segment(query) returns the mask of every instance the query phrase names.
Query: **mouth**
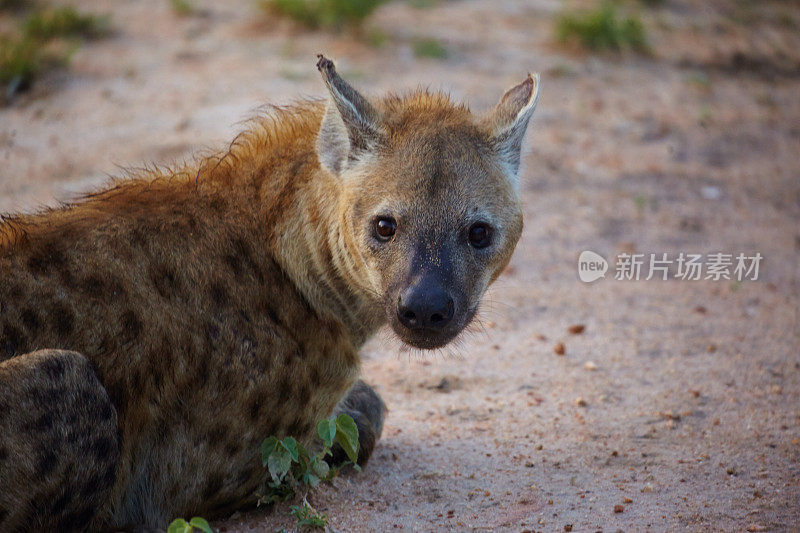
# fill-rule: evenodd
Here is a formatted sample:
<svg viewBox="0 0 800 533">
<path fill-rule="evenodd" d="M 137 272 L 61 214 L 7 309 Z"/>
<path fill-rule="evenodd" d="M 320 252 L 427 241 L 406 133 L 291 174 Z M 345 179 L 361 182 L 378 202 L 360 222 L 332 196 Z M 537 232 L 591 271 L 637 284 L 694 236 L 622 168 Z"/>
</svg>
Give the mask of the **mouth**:
<svg viewBox="0 0 800 533">
<path fill-rule="evenodd" d="M 476 314 L 476 309 L 472 309 L 460 317 L 455 317 L 449 326 L 443 329 L 421 328 L 407 328 L 395 318 L 389 321 L 392 329 L 402 342 L 414 348 L 425 350 L 434 350 L 445 346 L 455 339 L 472 320 Z"/>
<path fill-rule="evenodd" d="M 398 337 L 406 344 L 418 349 L 431 350 L 444 347 L 457 336 L 460 331 L 450 332 L 444 332 L 432 330 L 411 330 L 401 326 L 393 328 Z"/>
</svg>

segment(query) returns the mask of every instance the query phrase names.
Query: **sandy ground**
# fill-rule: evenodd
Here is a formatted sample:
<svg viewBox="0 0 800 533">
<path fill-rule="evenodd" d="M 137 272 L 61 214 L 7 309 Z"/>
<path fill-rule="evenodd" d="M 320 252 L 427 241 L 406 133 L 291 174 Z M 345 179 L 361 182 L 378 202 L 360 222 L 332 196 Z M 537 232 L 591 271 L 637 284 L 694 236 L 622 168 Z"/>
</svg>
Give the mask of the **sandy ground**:
<svg viewBox="0 0 800 533">
<path fill-rule="evenodd" d="M 168 163 L 229 140 L 257 105 L 324 93 L 314 66 L 317 51 L 337 59 L 342 72 L 367 93 L 426 85 L 443 88 L 481 111 L 530 70 L 542 72 L 542 97 L 528 137 L 523 179 L 526 227 L 512 264 L 488 295 L 480 320 L 455 346 L 434 354 L 408 351 L 386 331 L 364 348 L 364 374 L 391 407 L 383 438 L 364 473 L 341 477 L 309 497 L 336 531 L 441 530 L 576 531 L 797 531 L 800 526 L 800 123 L 800 13 L 792 2 L 753 3 L 669 1 L 643 12 L 655 54 L 651 57 L 588 55 L 554 45 L 552 27 L 562 3 L 550 0 L 448 1 L 423 10 L 396 1 L 379 8 L 367 26 L 386 33 L 387 44 L 377 48 L 352 37 L 307 32 L 259 13 L 251 1 L 203 2 L 200 14 L 179 18 L 164 0 L 95 0 L 81 7 L 113 14 L 114 36 L 79 48 L 68 71 L 52 73 L 0 114 L 0 212 L 32 209 L 98 186 L 120 166 Z M 758 281 L 616 281 L 612 273 L 589 285 L 577 280 L 577 256 L 586 249 L 612 259 L 617 253 L 762 253 Z M 286 506 L 238 514 L 214 525 L 224 532 L 293 528 Z M 411 43 L 422 36 L 440 38 L 450 52 L 445 60 L 415 59 Z M 565 344 L 564 356 L 553 353 L 557 342 Z M 580 335 L 567 330 L 577 324 L 586 326 Z"/>
</svg>

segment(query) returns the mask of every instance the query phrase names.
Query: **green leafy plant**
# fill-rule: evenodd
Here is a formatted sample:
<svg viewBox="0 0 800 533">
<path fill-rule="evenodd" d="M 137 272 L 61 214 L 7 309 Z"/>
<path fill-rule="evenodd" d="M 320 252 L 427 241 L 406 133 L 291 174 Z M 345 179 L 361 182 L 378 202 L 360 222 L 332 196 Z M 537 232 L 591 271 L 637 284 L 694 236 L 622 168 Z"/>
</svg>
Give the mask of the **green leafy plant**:
<svg viewBox="0 0 800 533">
<path fill-rule="evenodd" d="M 448 57 L 448 51 L 438 40 L 431 38 L 417 39 L 413 44 L 413 50 L 415 57 L 421 58 L 444 59 Z"/>
<path fill-rule="evenodd" d="M 327 515 L 317 512 L 304 498 L 303 505 L 292 505 L 290 508 L 290 515 L 294 516 L 297 520 L 297 525 L 302 527 L 303 526 L 324 529 L 327 524 Z"/>
<path fill-rule="evenodd" d="M 18 7 L 20 13 L 12 19 L 18 24 L 15 33 L 0 35 L 0 85 L 4 86 L 5 96 L 9 98 L 18 91 L 27 88 L 34 78 L 47 69 L 67 63 L 72 52 L 80 39 L 100 37 L 108 33 L 108 18 L 93 15 L 83 14 L 71 7 L 55 8 L 38 8 L 34 2 L 9 2 L 2 6 L 13 5 Z"/>
<path fill-rule="evenodd" d="M 266 494 L 257 496 L 260 504 L 269 504 L 294 498 L 299 489 L 306 492 L 323 481 L 327 481 L 336 476 L 342 467 L 351 464 L 355 470 L 361 470 L 357 464 L 359 445 L 357 425 L 349 415 L 341 414 L 321 421 L 317 425 L 317 435 L 321 443 L 321 448 L 315 453 L 309 451 L 293 437 L 289 436 L 282 439 L 272 436 L 263 441 L 261 447 L 262 464 L 268 469 L 270 478 L 266 485 Z M 322 528 L 326 527 L 327 517 L 320 514 L 310 506 L 304 493 L 302 506 L 292 505 L 289 513 L 298 519 L 298 525 Z M 340 445 L 350 461 L 341 466 L 331 466 L 326 459 L 332 455 L 332 449 L 335 444 Z"/>
<path fill-rule="evenodd" d="M 604 2 L 598 9 L 594 10 L 562 15 L 556 22 L 556 33 L 559 40 L 564 43 L 576 40 L 584 47 L 591 50 L 605 50 L 618 51 L 625 48 L 644 53 L 649 51 L 644 27 L 640 19 L 634 16 L 621 18 L 612 2 Z"/>
<path fill-rule="evenodd" d="M 326 28 L 340 30 L 346 27 L 360 27 L 366 17 L 385 0 L 263 0 L 262 4 L 267 11 L 290 18 L 310 28 Z"/>
<path fill-rule="evenodd" d="M 191 533 L 197 530 L 206 533 L 214 533 L 208 522 L 204 519 L 200 517 L 194 517 L 188 522 L 182 518 L 176 519 L 168 525 L 167 533 Z"/>
<path fill-rule="evenodd" d="M 317 434 L 322 443 L 322 448 L 316 453 L 310 452 L 293 437 L 289 436 L 281 440 L 272 436 L 263 441 L 261 447 L 262 464 L 268 469 L 270 479 L 267 484 L 268 494 L 259 497 L 260 503 L 271 503 L 288 499 L 295 495 L 297 487 L 313 487 L 334 477 L 340 468 L 330 466 L 326 459 L 331 453 L 334 444 L 339 444 L 356 469 L 359 469 L 356 463 L 358 456 L 358 429 L 352 418 L 344 413 L 336 417 L 320 421 L 317 426 Z"/>
<path fill-rule="evenodd" d="M 30 39 L 22 39 L 16 40 L 5 37 L 0 39 L 0 83 L 8 83 L 13 81 L 24 82 L 30 79 L 41 69 L 43 56 L 42 46 L 37 41 Z"/>
<path fill-rule="evenodd" d="M 81 13 L 72 7 L 60 7 L 62 8 L 47 9 L 35 12 L 28 17 L 24 27 L 25 36 L 46 40 L 61 37 L 97 38 L 105 35 L 109 32 L 108 18 L 94 15 Z"/>
<path fill-rule="evenodd" d="M 190 15 L 194 13 L 195 9 L 194 5 L 188 0 L 170 0 L 172 11 L 178 15 L 182 16 L 186 16 Z"/>
</svg>

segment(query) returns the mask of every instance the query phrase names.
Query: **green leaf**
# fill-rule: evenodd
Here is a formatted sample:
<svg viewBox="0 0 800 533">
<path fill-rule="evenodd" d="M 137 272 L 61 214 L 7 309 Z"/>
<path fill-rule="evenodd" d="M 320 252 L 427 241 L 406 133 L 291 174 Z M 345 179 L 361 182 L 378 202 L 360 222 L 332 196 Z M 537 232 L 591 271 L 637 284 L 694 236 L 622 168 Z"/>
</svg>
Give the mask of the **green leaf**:
<svg viewBox="0 0 800 533">
<path fill-rule="evenodd" d="M 293 461 L 297 462 L 299 461 L 298 448 L 298 444 L 295 438 L 291 437 L 287 437 L 280 442 L 281 446 L 289 453 Z"/>
<path fill-rule="evenodd" d="M 190 526 L 194 527 L 194 528 L 198 529 L 204 533 L 214 533 L 207 521 L 201 517 L 194 517 L 189 522 Z"/>
<path fill-rule="evenodd" d="M 309 471 L 305 471 L 302 476 L 302 482 L 307 485 L 315 487 L 319 484 L 320 478 L 314 474 Z"/>
<path fill-rule="evenodd" d="M 344 414 L 340 414 L 335 420 L 337 431 L 335 435 L 335 441 L 340 444 L 350 460 L 356 464 L 358 457 L 358 450 L 359 446 L 358 435 L 358 429 L 353 419 L 348 415 Z"/>
<path fill-rule="evenodd" d="M 169 524 L 167 531 L 169 533 L 192 533 L 192 527 L 182 518 L 178 518 Z"/>
<path fill-rule="evenodd" d="M 315 457 L 311 464 L 312 470 L 319 478 L 323 479 L 327 479 L 330 472 L 330 468 L 327 462 L 323 459 L 319 457 Z"/>
<path fill-rule="evenodd" d="M 308 453 L 304 446 L 298 442 L 297 445 L 298 454 L 299 458 L 298 462 L 307 467 L 308 467 L 310 461 Z"/>
<path fill-rule="evenodd" d="M 317 432 L 321 440 L 322 440 L 326 447 L 331 447 L 333 443 L 336 432 L 336 425 L 333 421 L 329 419 L 319 421 L 317 427 Z"/>
<path fill-rule="evenodd" d="M 272 453 L 273 453 L 279 442 L 277 438 L 272 436 L 263 441 L 261 445 L 262 466 L 268 466 L 268 459 Z"/>
<path fill-rule="evenodd" d="M 281 446 L 275 449 L 270 455 L 268 459 L 268 469 L 274 481 L 278 484 L 285 477 L 291 467 L 291 457 L 288 451 Z"/>
</svg>

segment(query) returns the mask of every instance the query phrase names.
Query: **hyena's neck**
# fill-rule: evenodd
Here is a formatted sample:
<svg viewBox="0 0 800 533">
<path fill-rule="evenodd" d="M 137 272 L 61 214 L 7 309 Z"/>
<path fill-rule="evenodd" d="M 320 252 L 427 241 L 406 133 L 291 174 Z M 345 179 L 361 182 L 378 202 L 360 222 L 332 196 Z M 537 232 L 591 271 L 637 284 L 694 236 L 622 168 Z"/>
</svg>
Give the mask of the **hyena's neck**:
<svg viewBox="0 0 800 533">
<path fill-rule="evenodd" d="M 276 231 L 273 237 L 276 259 L 291 278 L 317 314 L 340 321 L 349 331 L 356 346 L 363 344 L 382 324 L 383 313 L 377 306 L 376 299 L 365 286 L 365 280 L 360 278 L 363 264 L 355 254 L 357 250 L 348 239 L 349 232 L 343 226 L 346 222 L 339 214 L 341 195 L 336 179 L 317 166 L 306 178 L 299 181 L 292 197 L 292 205 L 283 220 L 274 227 Z"/>
<path fill-rule="evenodd" d="M 362 275 L 363 262 L 356 257 L 357 249 L 345 236 L 353 234 L 343 230 L 344 220 L 340 217 L 341 187 L 336 178 L 321 168 L 314 145 L 325 105 L 315 102 L 278 113 L 262 127 L 245 134 L 234 154 L 235 163 L 228 168 L 218 169 L 216 178 L 245 189 L 251 184 L 256 184 L 257 203 L 262 209 L 255 222 L 263 226 L 275 259 L 316 313 L 322 317 L 340 322 L 349 331 L 354 345 L 359 346 L 382 325 L 384 313 L 376 307 L 376 299 L 367 287 Z"/>
</svg>

